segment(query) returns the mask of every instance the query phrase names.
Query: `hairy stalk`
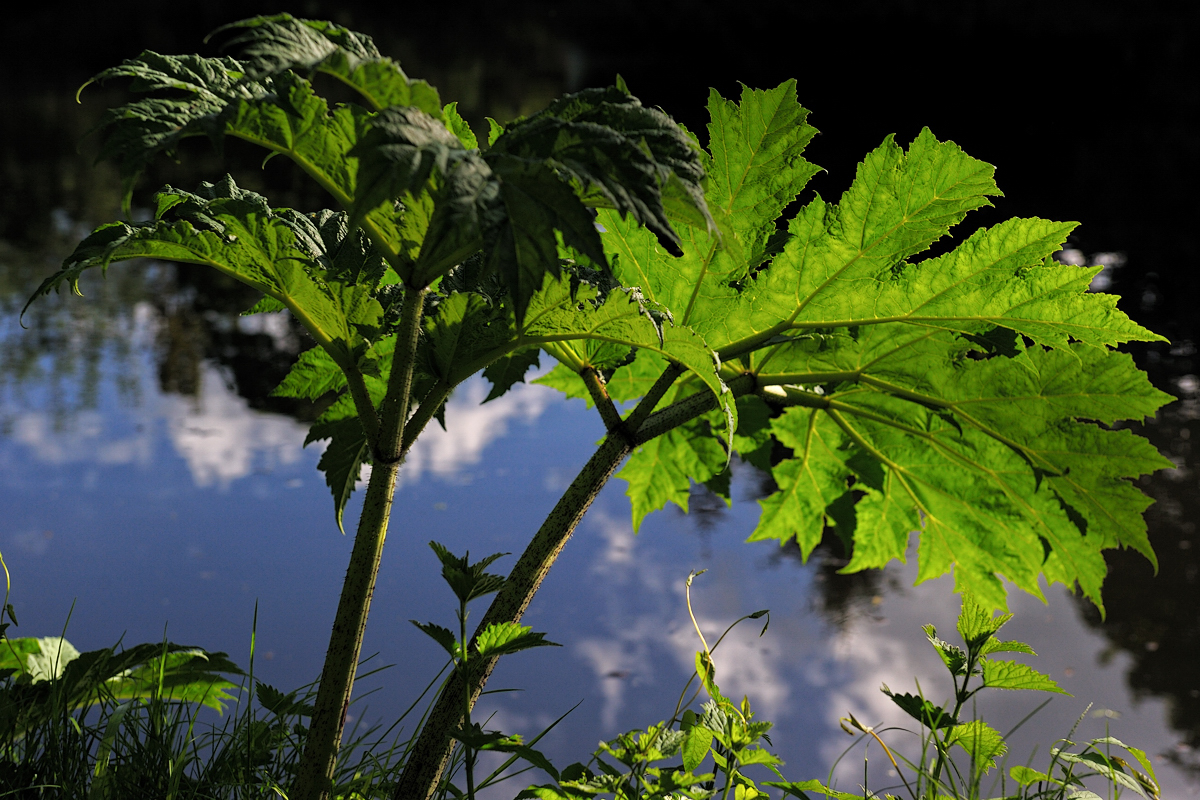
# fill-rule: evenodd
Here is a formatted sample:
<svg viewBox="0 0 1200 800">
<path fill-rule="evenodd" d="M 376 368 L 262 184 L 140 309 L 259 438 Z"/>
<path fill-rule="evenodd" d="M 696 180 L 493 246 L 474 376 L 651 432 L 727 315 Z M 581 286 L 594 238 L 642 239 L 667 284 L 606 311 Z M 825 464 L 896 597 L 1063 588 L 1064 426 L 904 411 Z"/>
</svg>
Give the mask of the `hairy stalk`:
<svg viewBox="0 0 1200 800">
<path fill-rule="evenodd" d="M 438 413 L 454 389 L 452 385 L 443 381 L 438 381 L 426 394 L 420 401 L 405 425 L 402 448 L 406 453 L 431 419 Z"/>
<path fill-rule="evenodd" d="M 588 367 L 579 373 L 585 384 L 602 419 L 609 434 L 615 433 L 622 427 L 622 420 L 619 412 L 608 393 L 602 375 L 594 368 Z"/>
<path fill-rule="evenodd" d="M 387 393 L 381 405 L 378 437 L 371 443 L 374 464 L 322 671 L 310 729 L 291 796 L 292 800 L 323 800 L 329 796 L 366 624 L 388 526 L 398 470 L 407 449 L 404 445 L 404 430 L 410 402 L 413 366 L 420 329 L 425 291 L 409 289 L 404 298 L 396 349 Z"/>
<path fill-rule="evenodd" d="M 410 403 L 414 362 L 421 329 L 423 307 L 426 290 L 409 288 L 404 296 L 393 363 L 388 388 L 380 410 L 381 421 L 379 438 L 373 447 L 376 461 L 390 462 L 399 461 L 403 456 L 406 449 L 402 447 Z"/>
<path fill-rule="evenodd" d="M 635 446 L 643 444 L 703 414 L 717 406 L 716 398 L 711 392 L 704 390 L 688 396 L 665 408 L 650 414 L 633 434 Z M 757 382 L 755 376 L 749 373 L 745 373 L 725 383 L 728 389 L 736 398 L 748 394 L 755 390 Z"/>
<path fill-rule="evenodd" d="M 293 800 L 314 800 L 328 796 L 360 652 L 362 639 L 386 533 L 399 463 L 376 465 L 372 471 L 356 536 L 326 654 L 310 729 L 295 785 L 290 796 Z"/>
</svg>

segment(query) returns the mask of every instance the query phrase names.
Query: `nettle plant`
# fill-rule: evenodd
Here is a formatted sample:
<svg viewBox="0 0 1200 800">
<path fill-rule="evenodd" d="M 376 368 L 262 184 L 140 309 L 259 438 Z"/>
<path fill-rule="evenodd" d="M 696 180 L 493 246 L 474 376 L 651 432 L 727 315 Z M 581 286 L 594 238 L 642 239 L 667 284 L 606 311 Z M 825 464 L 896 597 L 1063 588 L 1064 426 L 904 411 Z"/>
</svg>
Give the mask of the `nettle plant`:
<svg viewBox="0 0 1200 800">
<path fill-rule="evenodd" d="M 712 91 L 706 147 L 662 112 L 642 105 L 622 83 L 566 96 L 530 117 L 490 126 L 483 142 L 429 84 L 411 80 L 366 37 L 335 25 L 280 16 L 238 22 L 222 30 L 235 57 L 141 55 L 97 76 L 98 81 L 127 78 L 135 100 L 109 111 L 100 126 L 101 156 L 119 165 L 128 197 L 145 166 L 192 136 L 241 139 L 292 160 L 342 207 L 310 213 L 274 207 L 227 176 L 190 192 L 166 186 L 155 195 L 153 220 L 105 224 L 85 239 L 34 297 L 77 283 L 83 271 L 127 259 L 150 258 L 216 268 L 264 294 L 249 313 L 289 310 L 320 345 L 304 353 L 276 393 L 310 398 L 337 395 L 307 438 L 329 441 L 319 464 L 332 490 L 338 521 L 364 465 L 372 467 L 293 799 L 328 792 L 400 466 L 407 452 L 459 383 L 482 371 L 498 398 L 548 354 L 557 365 L 539 381 L 595 405 L 608 432 L 497 591 L 475 634 L 517 622 L 592 500 L 620 466 L 636 524 L 669 502 L 687 508 L 690 486 L 700 483 L 727 496 L 733 457 L 769 472 L 775 481 L 751 540 L 795 541 L 806 557 L 831 528 L 853 554 L 846 571 L 883 567 L 918 537 L 919 581 L 949 573 L 985 607 L 1005 606 L 1004 582 L 1039 595 L 1038 576 L 1077 588 L 1099 605 L 1105 548 L 1132 547 L 1153 560 L 1141 514 L 1149 503 L 1130 479 L 1170 465 L 1149 443 L 1112 423 L 1146 417 L 1168 401 L 1115 345 L 1160 339 L 1119 312 L 1115 297 L 1087 292 L 1095 272 L 1053 261 L 1074 224 L 1019 218 L 976 232 L 938 257 L 916 258 L 998 191 L 991 168 L 924 129 L 906 149 L 889 137 L 867 156 L 838 202 L 800 195 L 818 169 L 801 155 L 814 134 L 791 82 L 729 100 Z M 436 789 L 462 720 L 496 663 L 493 657 L 448 681 L 412 750 L 396 796 L 424 798 Z M 313 73 L 328 75 L 356 91 L 359 102 L 330 107 L 313 89 Z"/>
</svg>

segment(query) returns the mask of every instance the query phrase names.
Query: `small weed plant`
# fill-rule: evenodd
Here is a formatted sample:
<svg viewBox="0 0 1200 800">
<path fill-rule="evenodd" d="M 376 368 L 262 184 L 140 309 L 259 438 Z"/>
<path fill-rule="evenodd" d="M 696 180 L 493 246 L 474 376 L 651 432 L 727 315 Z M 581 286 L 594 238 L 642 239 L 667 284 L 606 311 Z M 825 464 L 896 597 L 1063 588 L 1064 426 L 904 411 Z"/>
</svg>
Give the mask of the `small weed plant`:
<svg viewBox="0 0 1200 800">
<path fill-rule="evenodd" d="M 694 483 L 728 499 L 734 457 L 769 473 L 774 481 L 751 539 L 796 543 L 806 558 L 831 529 L 851 553 L 847 571 L 883 567 L 918 539 L 919 581 L 954 572 L 957 588 L 990 609 L 1005 607 L 1006 581 L 1037 595 L 1041 578 L 1077 589 L 1100 605 L 1106 548 L 1131 547 L 1153 559 L 1141 513 L 1149 502 L 1131 481 L 1170 464 L 1145 440 L 1113 424 L 1150 415 L 1168 400 L 1116 345 L 1161 339 L 1117 310 L 1116 298 L 1087 290 L 1099 267 L 1082 269 L 1053 259 L 1075 224 L 1018 218 L 976 231 L 934 256 L 920 257 L 969 214 L 1000 194 L 991 167 L 925 129 L 904 148 L 889 135 L 863 161 L 836 201 L 805 188 L 820 169 L 803 155 L 815 132 L 791 82 L 727 99 L 712 91 L 703 138 L 635 98 L 624 82 L 567 95 L 533 116 L 475 129 L 426 82 L 411 79 L 366 36 L 333 24 L 279 15 L 237 22 L 216 33 L 230 56 L 142 54 L 98 75 L 95 81 L 127 80 L 131 101 L 109 111 L 99 126 L 100 156 L 119 166 L 128 206 L 139 177 L 156 158 L 176 156 L 184 139 L 238 140 L 289 160 L 327 193 L 337 207 L 306 212 L 278 207 L 225 174 L 190 190 L 165 185 L 151 199 L 152 219 L 99 226 L 36 291 L 35 298 L 78 284 L 85 271 L 143 257 L 218 271 L 262 292 L 248 314 L 290 312 L 314 340 L 275 393 L 329 402 L 307 439 L 329 441 L 319 463 L 332 493 L 336 526 L 365 466 L 371 473 L 299 761 L 280 781 L 291 800 L 315 800 L 339 790 L 343 731 L 401 464 L 459 384 L 481 372 L 499 398 L 548 355 L 556 366 L 538 381 L 595 406 L 607 434 L 502 580 L 438 550 L 461 607 L 457 633 L 424 626 L 455 664 L 408 749 L 392 795 L 399 800 L 425 800 L 439 791 L 457 750 L 472 794 L 477 750 L 525 746 L 481 734 L 470 714 L 498 657 L 536 642 L 519 621 L 595 496 L 616 472 L 627 482 L 634 525 L 671 502 L 686 510 Z M 740 800 L 754 788 L 736 779 L 766 728 L 743 707 L 721 699 L 705 655 L 697 669 L 713 703 L 701 715 L 612 744 L 605 757 L 637 764 L 682 745 L 690 766 L 711 732 L 713 759 Z M 161 673 L 201 654 L 167 648 L 138 662 Z M 339 82 L 356 100 L 330 106 L 314 80 Z M 486 594 L 491 602 L 473 633 L 465 627 L 465 604 Z M 659 770 L 654 792 L 676 793 L 678 773 Z M 132 714 L 115 694 L 98 700 L 109 715 Z M 66 687 L 86 653 L 48 683 Z M 45 684 L 22 672 L 14 685 L 32 690 Z M 248 753 L 262 740 L 245 724 Z M 950 767 L 934 766 L 935 786 Z"/>
<path fill-rule="evenodd" d="M 878 731 L 851 716 L 842 719 L 843 730 L 865 742 L 876 742 L 884 751 L 901 783 L 872 792 L 864 783 L 859 794 L 835 791 L 812 781 L 784 788 L 814 791 L 845 799 L 879 796 L 881 792 L 919 799 L 948 797 L 981 800 L 988 797 L 1096 800 L 1117 797 L 1127 789 L 1148 800 L 1156 800 L 1159 790 L 1152 765 L 1145 752 L 1108 735 L 1079 745 L 1071 739 L 1087 711 L 1076 720 L 1069 733 L 1050 749 L 1048 765 L 1043 773 L 1027 765 L 1013 766 L 988 779 L 989 773 L 1008 756 L 1008 737 L 1046 704 L 1041 705 L 1005 735 L 980 718 L 962 719 L 969 702 L 985 689 L 1040 691 L 1067 694 L 1054 680 L 1023 663 L 993 658 L 998 653 L 1036 654 L 1027 643 L 996 639 L 996 635 L 1012 614 L 995 616 L 966 595 L 956 626 L 963 648 L 941 640 L 932 624 L 923 628 L 929 642 L 938 653 L 952 680 L 954 691 L 951 701 L 938 706 L 919 693 L 895 693 L 885 684 L 880 690 L 920 726 L 914 733 L 920 744 L 919 755 L 909 758 L 887 744 L 880 734 L 893 732 L 889 729 Z"/>
</svg>

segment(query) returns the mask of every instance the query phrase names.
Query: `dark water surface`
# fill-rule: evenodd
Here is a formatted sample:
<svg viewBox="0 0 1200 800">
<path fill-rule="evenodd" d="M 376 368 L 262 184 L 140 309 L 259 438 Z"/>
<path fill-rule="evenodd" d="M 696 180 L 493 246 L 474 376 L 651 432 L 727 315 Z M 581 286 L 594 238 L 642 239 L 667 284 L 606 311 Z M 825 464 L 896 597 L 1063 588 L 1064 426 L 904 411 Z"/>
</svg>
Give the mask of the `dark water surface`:
<svg viewBox="0 0 1200 800">
<path fill-rule="evenodd" d="M 85 298 L 50 298 L 17 323 L 26 296 L 92 224 L 118 216 L 114 176 L 74 147 L 111 96 L 100 90 L 83 108 L 72 104 L 67 84 L 146 45 L 192 51 L 203 25 L 141 20 L 137 29 L 100 45 L 63 31 L 63 45 L 80 45 L 58 79 L 1 89 L 5 194 L 0 207 L 0 546 L 12 575 L 20 636 L 66 635 L 80 649 L 169 638 L 247 659 L 255 604 L 258 609 L 256 675 L 284 689 L 309 682 L 318 672 L 351 542 L 336 529 L 315 446 L 302 447 L 313 406 L 266 397 L 306 342 L 287 318 L 236 316 L 255 298 L 216 277 L 157 264 L 117 265 L 106 280 L 84 281 Z M 1007 637 L 1029 641 L 1042 655 L 1033 662 L 1076 696 L 1056 699 L 1020 732 L 1011 758 L 1045 765 L 1045 750 L 1093 702 L 1077 741 L 1105 730 L 1158 756 L 1165 798 L 1200 795 L 1200 537 L 1196 536 L 1200 386 L 1195 359 L 1195 244 L 1184 220 L 1196 203 L 1172 188 L 1195 172 L 1196 138 L 1182 133 L 1197 101 L 1179 72 L 1178 42 L 1144 19 L 1142 28 L 1096 13 L 1072 26 L 1050 15 L 1036 39 L 1058 41 L 1061 54 L 1091 55 L 1096 73 L 1079 72 L 1074 89 L 1088 103 L 1041 97 L 1022 71 L 986 74 L 1017 117 L 1051 122 L 1006 128 L 1013 146 L 956 90 L 915 110 L 865 109 L 829 71 L 799 91 L 825 133 L 809 150 L 831 173 L 818 188 L 828 196 L 848 183 L 855 160 L 888 132 L 928 122 L 972 153 L 997 163 L 1009 199 L 996 213 L 1084 219 L 1063 260 L 1113 266 L 1104 276 L 1128 312 L 1176 341 L 1134 352 L 1158 386 L 1181 397 L 1142 431 L 1178 466 L 1142 483 L 1156 502 L 1147 515 L 1161 567 L 1157 575 L 1136 555 L 1115 553 L 1105 587 L 1108 619 L 1054 587 L 1046 600 L 1014 595 Z M 565 647 L 517 655 L 502 664 L 489 687 L 525 690 L 484 699 L 497 727 L 530 735 L 582 700 L 582 704 L 544 744 L 557 762 L 582 758 L 601 737 L 669 717 L 698 645 L 682 597 L 688 571 L 708 568 L 693 588 L 697 614 L 708 635 L 757 608 L 772 611 L 768 633 L 746 623 L 717 652 L 718 673 L 729 696 L 747 694 L 762 717 L 778 723 L 773 739 L 793 779 L 823 776 L 848 740 L 836 721 L 848 712 L 867 722 L 900 721 L 878 684 L 944 696 L 939 664 L 918 626 L 930 621 L 949 632 L 958 606 L 947 580 L 913 587 L 914 569 L 897 564 L 882 573 L 839 577 L 837 554 L 825 548 L 806 566 L 788 549 L 741 543 L 755 524 L 757 475 L 740 471 L 731 508 L 695 494 L 692 515 L 659 511 L 634 536 L 620 480 L 606 488 L 536 599 L 525 621 Z M 594 448 L 603 428 L 595 414 L 543 387 L 523 386 L 484 406 L 485 384 L 472 381 L 451 400 L 446 432 L 429 430 L 405 467 L 365 647 L 390 668 L 371 680 L 368 719 L 395 717 L 441 666 L 440 651 L 407 620 L 451 622 L 450 593 L 436 580 L 430 538 L 476 554 L 519 550 Z M 474 116 L 512 117 L 567 89 L 621 71 L 652 102 L 698 109 L 714 68 L 706 59 L 648 61 L 635 50 L 645 30 L 621 39 L 563 35 L 565 23 L 531 2 L 528 14 L 460 52 L 354 10 L 340 11 L 403 51 L 411 73 L 430 76 Z M 278 163 L 258 172 L 256 154 L 231 150 L 227 167 L 199 146 L 181 165 L 160 165 L 146 183 L 189 186 L 228 167 L 242 184 L 302 209 L 326 202 Z M 825 42 L 788 60 L 776 48 L 754 62 L 749 45 L 729 53 L 727 69 L 760 86 L 805 73 Z M 1041 698 L 1011 694 L 980 707 L 1001 730 L 1021 719 Z M 1173 97 L 1155 113 L 1120 114 L 1095 99 Z M 935 31 L 979 31 L 992 5 L 978 4 L 974 23 L 929 12 Z M 1159 147 L 1136 162 L 1113 144 L 1132 137 Z M 878 46 L 888 25 L 917 25 L 913 13 L 882 19 L 865 40 Z M 843 764 L 846 786 L 861 777 L 860 752 Z M 1047 66 L 1050 83 L 1079 67 Z M 843 17 L 826 8 L 816 21 L 832 26 Z M 698 35 L 698 21 L 686 19 L 676 34 Z M 24 24 L 36 29 L 42 12 L 28 11 Z M 335 15 L 317 3 L 302 14 Z"/>
</svg>

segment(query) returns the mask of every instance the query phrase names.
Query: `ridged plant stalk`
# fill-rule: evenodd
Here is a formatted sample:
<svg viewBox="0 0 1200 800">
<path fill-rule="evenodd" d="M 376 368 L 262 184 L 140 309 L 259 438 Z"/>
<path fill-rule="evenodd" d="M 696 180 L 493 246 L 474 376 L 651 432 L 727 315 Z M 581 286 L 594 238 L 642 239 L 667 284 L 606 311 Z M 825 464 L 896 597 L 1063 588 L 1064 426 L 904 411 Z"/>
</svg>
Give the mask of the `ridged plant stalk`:
<svg viewBox="0 0 1200 800">
<path fill-rule="evenodd" d="M 404 436 L 411 396 L 413 366 L 420 331 L 425 290 L 408 289 L 403 302 L 397 344 L 387 393 L 381 405 L 378 433 L 371 447 L 374 463 L 321 674 L 311 725 L 291 796 L 295 800 L 323 800 L 329 797 L 367 620 L 389 522 L 398 471 L 415 435 Z M 360 418 L 375 411 L 369 407 L 360 410 Z"/>
</svg>

